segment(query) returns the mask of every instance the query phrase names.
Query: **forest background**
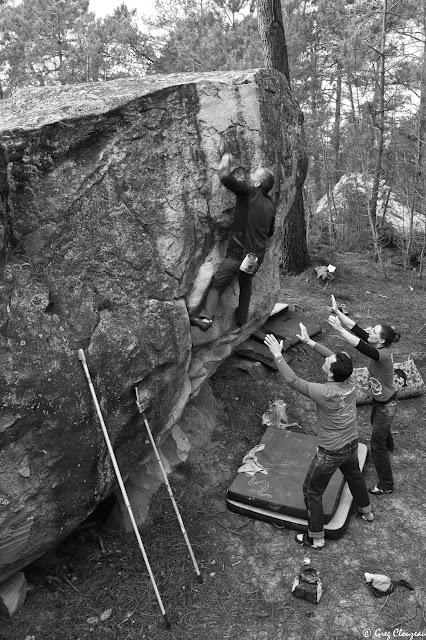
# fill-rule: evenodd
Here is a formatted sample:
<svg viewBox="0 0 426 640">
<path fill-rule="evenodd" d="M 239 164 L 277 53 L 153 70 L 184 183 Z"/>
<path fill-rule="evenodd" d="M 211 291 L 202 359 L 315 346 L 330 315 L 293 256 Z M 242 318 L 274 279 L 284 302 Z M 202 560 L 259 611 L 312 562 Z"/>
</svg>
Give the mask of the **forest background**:
<svg viewBox="0 0 426 640">
<path fill-rule="evenodd" d="M 89 10 L 89 0 L 0 0 L 0 98 L 6 98 L 27 87 L 105 81 L 126 76 L 220 70 L 250 69 L 265 66 L 257 15 L 271 3 L 273 12 L 282 13 L 291 88 L 304 113 L 309 157 L 308 176 L 303 190 L 308 246 L 347 249 L 372 248 L 378 262 L 383 244 L 393 245 L 403 253 L 406 266 L 413 262 L 422 275 L 425 249 L 425 175 L 424 142 L 426 138 L 426 77 L 425 44 L 426 0 L 281 0 L 231 0 L 156 0 L 155 13 L 147 18 L 123 4 L 101 19 Z M 399 231 L 387 224 L 386 210 L 392 196 L 403 206 L 408 215 Z M 352 182 L 353 188 L 343 207 L 337 206 L 335 185 L 343 178 Z M 414 223 L 414 215 L 420 216 L 420 227 Z M 316 215 L 320 202 L 322 214 Z"/>
</svg>

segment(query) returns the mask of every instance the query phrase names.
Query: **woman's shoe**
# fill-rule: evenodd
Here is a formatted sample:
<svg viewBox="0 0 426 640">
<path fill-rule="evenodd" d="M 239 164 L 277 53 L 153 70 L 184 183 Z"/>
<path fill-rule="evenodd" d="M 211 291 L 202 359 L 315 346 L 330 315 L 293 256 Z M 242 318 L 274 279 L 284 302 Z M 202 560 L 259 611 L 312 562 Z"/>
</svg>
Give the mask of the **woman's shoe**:
<svg viewBox="0 0 426 640">
<path fill-rule="evenodd" d="M 393 489 L 384 489 L 386 490 L 381 489 L 376 486 L 372 489 L 368 489 L 368 492 L 373 495 L 378 495 L 391 494 L 393 491 Z"/>
</svg>

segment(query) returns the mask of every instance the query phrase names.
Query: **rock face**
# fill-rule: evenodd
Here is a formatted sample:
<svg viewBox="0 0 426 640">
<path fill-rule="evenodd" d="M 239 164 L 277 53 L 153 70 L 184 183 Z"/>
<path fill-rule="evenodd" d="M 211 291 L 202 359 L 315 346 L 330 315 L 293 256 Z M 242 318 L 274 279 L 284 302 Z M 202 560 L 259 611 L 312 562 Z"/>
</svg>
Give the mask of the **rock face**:
<svg viewBox="0 0 426 640">
<path fill-rule="evenodd" d="M 231 350 L 264 321 L 275 301 L 278 289 L 278 258 L 284 218 L 295 200 L 306 158 L 301 114 L 282 75 L 276 71 L 254 71 L 146 77 L 94 84 L 32 89 L 0 103 L 0 470 L 0 582 L 59 542 L 115 488 L 115 477 L 77 351 L 83 348 L 123 478 L 151 455 L 135 400 L 134 386 L 138 387 L 152 431 L 160 439 L 175 425 L 188 401 Z M 276 172 L 277 227 L 260 274 L 256 275 L 249 322 L 240 332 L 229 332 L 238 288 L 231 286 L 221 300 L 214 328 L 206 334 L 190 327 L 188 314 L 199 304 L 226 246 L 235 198 L 219 182 L 216 171 L 222 151 L 231 151 L 242 168 L 261 162 Z"/>
</svg>

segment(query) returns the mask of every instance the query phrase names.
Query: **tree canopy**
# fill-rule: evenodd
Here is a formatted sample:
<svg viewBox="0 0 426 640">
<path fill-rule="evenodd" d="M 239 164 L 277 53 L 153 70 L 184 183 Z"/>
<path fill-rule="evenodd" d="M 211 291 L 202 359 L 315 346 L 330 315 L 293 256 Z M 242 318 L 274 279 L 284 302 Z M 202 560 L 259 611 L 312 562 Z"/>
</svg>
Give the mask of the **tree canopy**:
<svg viewBox="0 0 426 640">
<path fill-rule="evenodd" d="M 148 65 L 154 61 L 153 49 L 149 46 L 146 35 L 142 33 L 136 22 L 136 10 L 130 11 L 124 3 L 105 19 L 97 19 L 94 14 L 89 12 L 89 0 L 23 0 L 17 5 L 4 0 L 0 15 L 0 65 L 3 91 L 7 96 L 17 89 L 28 85 L 43 86 L 50 84 L 64 84 L 104 80 L 130 75 L 145 73 Z"/>
<path fill-rule="evenodd" d="M 425 81 L 425 0 L 346 0 L 281 0 L 292 92 L 304 111 L 310 158 L 309 178 L 305 186 L 307 210 L 313 212 L 319 199 L 330 191 L 342 175 L 353 172 L 374 177 L 376 185 L 386 182 L 401 198 L 412 199 L 414 188 L 417 209 L 424 210 L 425 159 L 420 141 L 424 127 Z M 157 0 L 155 17 L 141 18 L 124 4 L 102 20 L 89 11 L 89 0 L 0 0 L 0 95 L 5 98 L 24 86 L 104 81 L 128 75 L 257 68 L 265 65 L 258 27 L 258 14 L 256 0 Z"/>
</svg>

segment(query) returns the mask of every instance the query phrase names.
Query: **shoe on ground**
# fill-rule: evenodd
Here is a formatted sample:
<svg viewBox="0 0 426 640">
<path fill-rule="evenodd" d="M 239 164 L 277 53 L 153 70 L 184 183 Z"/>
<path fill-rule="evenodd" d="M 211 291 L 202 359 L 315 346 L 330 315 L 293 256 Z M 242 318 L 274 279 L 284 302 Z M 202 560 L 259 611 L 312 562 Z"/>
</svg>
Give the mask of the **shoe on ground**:
<svg viewBox="0 0 426 640">
<path fill-rule="evenodd" d="M 367 522 L 370 523 L 374 521 L 374 516 L 372 512 L 368 512 L 370 513 L 360 513 L 361 518 Z"/>
<path fill-rule="evenodd" d="M 387 494 L 391 494 L 393 491 L 393 489 L 384 489 L 386 490 L 381 489 L 376 486 L 373 488 L 368 489 L 368 491 L 370 494 L 378 496 Z"/>
<path fill-rule="evenodd" d="M 295 538 L 296 542 L 300 545 L 307 546 L 314 549 L 318 550 L 322 550 L 325 545 L 319 545 L 314 543 L 314 539 L 309 537 L 306 533 L 302 534 L 301 532 L 300 534 L 296 534 Z"/>
</svg>

